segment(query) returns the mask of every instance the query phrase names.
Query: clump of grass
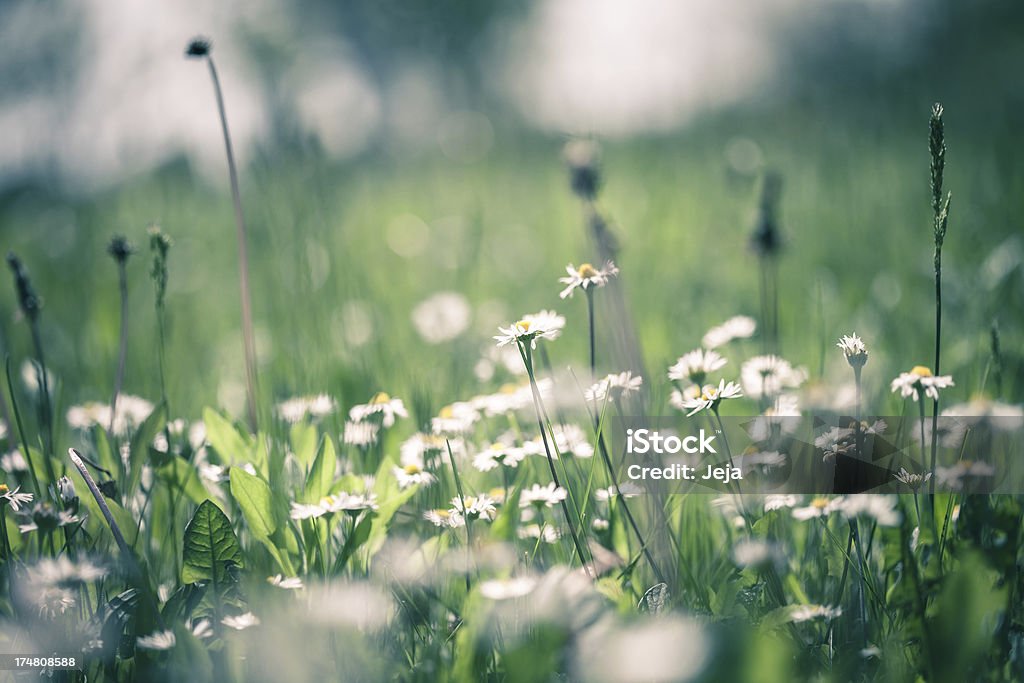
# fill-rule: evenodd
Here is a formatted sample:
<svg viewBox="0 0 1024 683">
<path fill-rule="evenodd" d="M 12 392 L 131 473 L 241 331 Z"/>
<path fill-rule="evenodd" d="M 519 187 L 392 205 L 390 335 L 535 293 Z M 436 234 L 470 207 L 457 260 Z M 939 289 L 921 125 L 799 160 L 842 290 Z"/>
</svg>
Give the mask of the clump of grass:
<svg viewBox="0 0 1024 683">
<path fill-rule="evenodd" d="M 215 93 L 224 140 L 234 209 L 239 266 L 241 309 L 246 370 L 248 419 L 251 427 L 256 430 L 258 423 L 257 396 L 258 385 L 249 278 L 249 266 L 247 240 L 247 231 L 240 194 L 238 176 L 219 77 L 212 57 L 210 41 L 202 38 L 195 38 L 188 45 L 185 53 L 187 57 L 206 60 Z"/>
</svg>

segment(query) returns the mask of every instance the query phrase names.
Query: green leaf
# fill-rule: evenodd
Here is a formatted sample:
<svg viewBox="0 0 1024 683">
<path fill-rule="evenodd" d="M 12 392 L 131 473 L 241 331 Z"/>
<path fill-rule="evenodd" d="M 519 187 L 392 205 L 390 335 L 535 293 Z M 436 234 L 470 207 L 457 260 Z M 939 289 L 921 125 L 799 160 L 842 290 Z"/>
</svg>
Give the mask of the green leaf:
<svg viewBox="0 0 1024 683">
<path fill-rule="evenodd" d="M 231 494 L 238 503 L 245 519 L 253 535 L 261 539 L 268 539 L 278 527 L 278 523 L 273 514 L 272 495 L 269 485 L 260 477 L 250 474 L 240 467 L 231 467 L 229 473 Z"/>
<path fill-rule="evenodd" d="M 305 502 L 314 503 L 320 500 L 329 493 L 334 478 L 337 461 L 336 455 L 332 440 L 326 434 L 322 439 L 306 481 L 305 490 Z"/>
<path fill-rule="evenodd" d="M 310 424 L 300 422 L 292 426 L 290 432 L 290 439 L 293 452 L 297 461 L 301 464 L 304 469 L 309 468 L 315 457 L 318 453 L 318 435 L 316 427 Z"/>
<path fill-rule="evenodd" d="M 203 414 L 203 418 L 207 433 L 206 438 L 227 465 L 242 464 L 254 461 L 254 443 L 248 434 L 244 435 L 230 422 L 213 409 L 205 408 Z"/>
<path fill-rule="evenodd" d="M 200 505 L 186 527 L 184 537 L 182 579 L 183 583 L 194 583 L 202 581 L 213 581 L 216 585 L 235 581 L 231 567 L 244 567 L 241 547 L 229 520 L 222 510 L 208 499 Z"/>
<path fill-rule="evenodd" d="M 149 447 L 158 433 L 163 429 L 166 423 L 166 414 L 165 405 L 161 402 L 153 410 L 135 432 L 130 441 L 129 469 L 127 487 L 124 491 L 127 495 L 126 499 L 134 495 L 140 484 L 142 469 L 149 451 Z"/>
</svg>

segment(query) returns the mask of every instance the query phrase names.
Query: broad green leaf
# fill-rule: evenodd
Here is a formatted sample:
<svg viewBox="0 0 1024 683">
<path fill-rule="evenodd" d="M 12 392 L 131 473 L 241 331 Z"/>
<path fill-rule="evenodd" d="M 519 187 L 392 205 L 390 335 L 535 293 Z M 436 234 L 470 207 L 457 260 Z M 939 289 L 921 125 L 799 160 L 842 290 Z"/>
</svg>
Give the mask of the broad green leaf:
<svg viewBox="0 0 1024 683">
<path fill-rule="evenodd" d="M 305 501 L 314 504 L 328 494 L 334 479 L 337 459 L 332 440 L 326 434 L 322 439 L 308 476 L 305 487 Z"/>
<path fill-rule="evenodd" d="M 194 583 L 202 581 L 211 581 L 215 584 L 229 583 L 234 580 L 230 567 L 244 567 L 241 548 L 230 521 L 221 509 L 208 499 L 200 505 L 186 527 L 184 534 L 182 581 L 186 583 Z"/>
<path fill-rule="evenodd" d="M 179 489 L 193 502 L 198 504 L 210 498 L 210 494 L 203 482 L 201 476 L 195 467 L 180 457 L 175 457 L 170 461 L 156 469 L 158 476 L 173 488 Z"/>
<path fill-rule="evenodd" d="M 149 448 L 157 434 L 163 429 L 166 423 L 166 412 L 165 405 L 161 402 L 153 410 L 135 432 L 130 441 L 129 452 L 129 469 L 127 486 L 124 490 L 128 497 L 133 496 L 139 487 L 143 465 L 149 452 Z"/>
<path fill-rule="evenodd" d="M 292 426 L 290 432 L 290 439 L 293 453 L 296 459 L 302 466 L 304 471 L 309 468 L 318 452 L 318 435 L 316 427 L 310 424 L 299 422 Z"/>
<path fill-rule="evenodd" d="M 203 413 L 203 418 L 206 429 L 206 438 L 227 465 L 242 464 L 253 461 L 255 448 L 251 437 L 247 434 L 243 435 L 233 424 L 211 408 L 206 408 Z"/>
<path fill-rule="evenodd" d="M 257 538 L 266 539 L 270 537 L 279 526 L 273 514 L 272 497 L 269 485 L 260 477 L 250 474 L 240 467 L 231 467 L 229 473 L 231 494 L 239 505 L 250 530 Z"/>
<path fill-rule="evenodd" d="M 491 526 L 490 535 L 493 540 L 498 541 L 513 542 L 516 537 L 516 531 L 520 516 L 519 499 L 522 487 L 518 486 L 511 491 L 502 505 L 497 516 Z"/>
</svg>

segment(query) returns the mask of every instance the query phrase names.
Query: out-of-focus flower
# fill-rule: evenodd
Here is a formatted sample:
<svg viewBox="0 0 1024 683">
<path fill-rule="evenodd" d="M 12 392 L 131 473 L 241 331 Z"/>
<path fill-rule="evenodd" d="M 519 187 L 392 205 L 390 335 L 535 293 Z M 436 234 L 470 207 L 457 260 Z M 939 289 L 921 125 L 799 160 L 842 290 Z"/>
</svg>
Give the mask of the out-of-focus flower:
<svg viewBox="0 0 1024 683">
<path fill-rule="evenodd" d="M 699 385 L 705 382 L 707 375 L 720 369 L 727 363 L 726 359 L 714 351 L 701 348 L 689 352 L 680 357 L 668 370 L 668 379 L 675 381 L 684 381 Z"/>
<path fill-rule="evenodd" d="M 385 392 L 377 392 L 367 404 L 361 404 L 352 407 L 349 412 L 350 419 L 355 422 L 362 422 L 373 416 L 380 415 L 382 427 L 389 428 L 394 425 L 397 417 L 407 418 L 408 414 L 401 399 L 393 398 Z"/>
<path fill-rule="evenodd" d="M 909 472 L 902 466 L 899 471 L 893 475 L 895 479 L 915 491 L 919 489 L 922 485 L 930 480 L 932 476 L 932 472 L 927 472 L 922 474 Z"/>
<path fill-rule="evenodd" d="M 268 578 L 267 580 L 270 585 L 287 590 L 298 590 L 303 588 L 304 584 L 301 578 L 297 577 L 285 577 L 280 574 Z"/>
<path fill-rule="evenodd" d="M 796 369 L 787 361 L 779 356 L 771 355 L 750 357 L 741 367 L 741 383 L 746 394 L 752 398 L 773 397 L 781 393 L 784 389 L 799 387 L 807 378 L 806 370 L 800 368 Z"/>
<path fill-rule="evenodd" d="M 567 496 L 567 490 L 561 487 L 552 482 L 544 486 L 535 484 L 528 489 L 524 489 L 520 495 L 520 507 L 526 507 L 533 506 L 550 508 L 564 500 Z"/>
<path fill-rule="evenodd" d="M 343 443 L 347 445 L 365 448 L 373 445 L 377 443 L 381 426 L 372 422 L 360 422 L 346 421 L 343 433 Z"/>
<path fill-rule="evenodd" d="M 592 402 L 601 402 L 608 398 L 616 399 L 639 391 L 643 383 L 643 377 L 638 375 L 634 376 L 630 370 L 619 373 L 609 374 L 590 387 L 585 393 L 585 399 Z"/>
<path fill-rule="evenodd" d="M 901 519 L 895 496 L 872 494 L 861 494 L 840 497 L 832 501 L 831 508 L 838 511 L 847 519 L 853 519 L 857 517 L 867 517 L 873 519 L 881 526 L 897 526 Z"/>
<path fill-rule="evenodd" d="M 891 382 L 891 391 L 900 393 L 903 398 L 912 397 L 915 402 L 923 395 L 938 401 L 938 390 L 955 385 L 950 375 L 942 376 L 934 376 L 929 368 L 924 366 L 916 366 L 909 372 L 903 372 Z"/>
<path fill-rule="evenodd" d="M 481 494 L 476 496 L 467 496 L 463 499 L 460 495 L 455 497 L 451 500 L 451 507 L 448 513 L 473 520 L 478 519 L 493 520 L 497 514 L 497 511 L 494 499 L 486 494 Z"/>
<path fill-rule="evenodd" d="M 790 617 L 793 622 L 799 623 L 819 619 L 823 619 L 827 621 L 841 616 L 842 612 L 842 607 L 835 607 L 816 605 L 798 605 L 792 607 L 790 613 Z"/>
<path fill-rule="evenodd" d="M 420 303 L 412 310 L 411 317 L 414 327 L 423 340 L 429 344 L 440 344 L 456 338 L 468 328 L 471 317 L 471 308 L 465 296 L 456 292 L 444 291 L 432 295 Z"/>
<path fill-rule="evenodd" d="M 172 648 L 176 645 L 176 637 L 173 631 L 169 630 L 158 631 L 148 635 L 136 638 L 136 644 L 139 649 L 158 651 L 168 650 Z"/>
<path fill-rule="evenodd" d="M 255 626 L 260 624 L 260 619 L 251 612 L 247 612 L 242 614 L 225 616 L 221 621 L 222 624 L 230 628 L 241 631 Z"/>
<path fill-rule="evenodd" d="M 962 460 L 950 467 L 937 467 L 935 473 L 937 486 L 941 488 L 947 488 L 952 491 L 970 491 L 975 487 L 987 482 L 995 475 L 995 470 L 989 463 L 967 460 Z"/>
<path fill-rule="evenodd" d="M 402 462 L 401 466 L 393 467 L 393 473 L 398 481 L 399 487 L 403 490 L 411 486 L 416 485 L 428 486 L 437 480 L 435 476 L 424 469 L 424 465 L 422 460 L 418 461 L 411 459 Z"/>
<path fill-rule="evenodd" d="M 817 497 L 812 500 L 808 506 L 799 508 L 792 508 L 792 518 L 802 521 L 829 516 L 834 509 L 832 505 L 832 500 L 824 497 Z"/>
<path fill-rule="evenodd" d="M 702 339 L 702 346 L 706 349 L 713 349 L 724 345 L 735 339 L 748 338 L 756 332 L 756 322 L 751 316 L 733 316 L 722 324 L 709 329 Z"/>
<path fill-rule="evenodd" d="M 676 615 L 668 614 L 623 625 L 607 618 L 581 634 L 575 662 L 577 678 L 596 683 L 665 683 L 686 681 L 697 678 L 709 659 L 712 647 L 710 639 L 696 621 Z"/>
<path fill-rule="evenodd" d="M 473 467 L 482 472 L 490 471 L 500 466 L 515 468 L 527 455 L 527 451 L 520 447 L 509 446 L 500 442 L 496 442 L 482 448 L 473 458 Z"/>
<path fill-rule="evenodd" d="M 431 423 L 432 432 L 436 435 L 458 435 L 468 433 L 481 416 L 479 412 L 470 402 L 457 402 L 442 408 L 436 417 L 432 418 Z"/>
<path fill-rule="evenodd" d="M 127 435 L 134 429 L 141 425 L 152 412 L 154 408 L 153 404 L 146 400 L 136 396 L 123 394 L 118 397 L 113 423 L 113 430 L 115 434 L 122 436 Z M 111 426 L 111 414 L 109 404 L 94 402 L 88 402 L 68 409 L 66 417 L 69 426 L 74 429 L 85 431 L 98 424 L 105 429 Z"/>
<path fill-rule="evenodd" d="M 30 503 L 33 499 L 33 494 L 29 493 L 19 493 L 20 487 L 10 490 L 6 484 L 0 484 L 0 500 L 9 505 L 13 511 L 18 512 L 22 505 Z"/>
<path fill-rule="evenodd" d="M 308 396 L 294 397 L 277 404 L 276 411 L 283 420 L 291 424 L 297 423 L 303 420 L 307 415 L 314 419 L 319 419 L 334 412 L 337 408 L 336 400 L 325 394 Z"/>
<path fill-rule="evenodd" d="M 504 600 L 522 597 L 528 594 L 536 587 L 537 581 L 531 577 L 516 577 L 507 579 L 495 579 L 482 582 L 479 587 L 481 595 L 490 600 Z"/>
</svg>

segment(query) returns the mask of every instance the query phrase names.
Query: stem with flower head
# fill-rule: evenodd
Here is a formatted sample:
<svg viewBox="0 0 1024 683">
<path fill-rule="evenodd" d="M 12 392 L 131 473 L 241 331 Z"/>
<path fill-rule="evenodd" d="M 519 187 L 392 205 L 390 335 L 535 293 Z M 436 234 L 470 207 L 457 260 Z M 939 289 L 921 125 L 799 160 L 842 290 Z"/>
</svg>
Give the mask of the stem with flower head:
<svg viewBox="0 0 1024 683">
<path fill-rule="evenodd" d="M 228 126 L 224 101 L 218 74 L 208 44 L 204 41 L 202 51 L 193 51 L 194 41 L 186 54 L 205 58 L 213 84 L 225 146 L 236 225 L 236 233 L 239 262 L 240 291 L 247 387 L 247 407 L 250 426 L 254 431 L 258 431 L 258 415 L 256 397 L 258 386 L 249 279 L 249 267 L 247 245 L 247 230 L 242 207 L 237 170 Z"/>
<path fill-rule="evenodd" d="M 547 431 L 545 430 L 539 389 L 536 380 L 533 366 L 531 340 L 524 341 L 518 338 L 516 342 L 527 370 L 539 429 L 552 480 L 556 487 L 561 487 L 550 449 Z M 592 571 L 588 566 L 572 517 L 564 497 L 560 502 L 575 549 L 582 566 L 589 577 Z"/>
<path fill-rule="evenodd" d="M 117 401 L 122 386 L 126 363 L 128 328 L 128 290 L 126 266 L 128 256 L 131 252 L 131 248 L 123 238 L 115 238 L 110 245 L 109 251 L 117 263 L 120 301 L 120 320 L 118 356 L 111 401 L 111 413 L 108 431 L 112 437 L 114 430 Z"/>
</svg>

